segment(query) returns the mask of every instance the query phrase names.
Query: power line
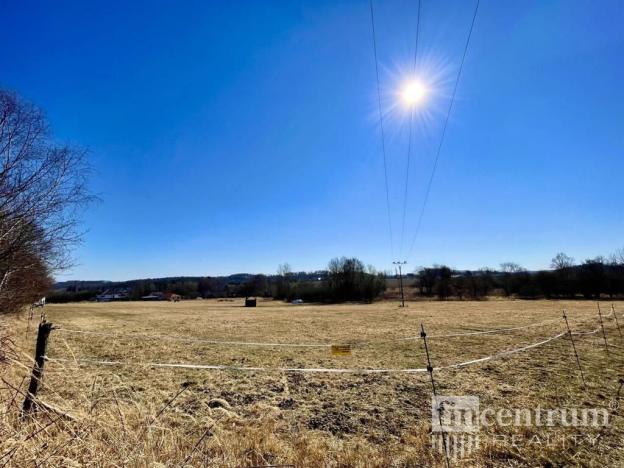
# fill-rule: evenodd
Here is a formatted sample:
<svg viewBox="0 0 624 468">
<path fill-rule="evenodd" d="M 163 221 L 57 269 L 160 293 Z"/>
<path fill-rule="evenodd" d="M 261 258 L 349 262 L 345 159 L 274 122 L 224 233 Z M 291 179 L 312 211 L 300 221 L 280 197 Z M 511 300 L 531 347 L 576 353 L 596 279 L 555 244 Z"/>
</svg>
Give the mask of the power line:
<svg viewBox="0 0 624 468">
<path fill-rule="evenodd" d="M 417 20 L 416 39 L 415 44 L 414 65 L 414 71 L 416 68 L 417 64 L 418 48 L 419 42 L 420 28 L 421 6 L 421 0 L 419 0 L 418 3 Z"/>
<path fill-rule="evenodd" d="M 391 218 L 389 194 L 387 163 L 384 128 L 383 125 L 383 118 L 381 98 L 381 93 L 378 62 L 374 15 L 373 2 L 369 0 L 371 19 L 373 46 L 377 87 L 378 103 L 379 117 L 381 137 L 383 158 L 386 199 L 386 204 L 390 239 L 391 253 L 392 259 L 394 256 L 393 235 Z"/>
<path fill-rule="evenodd" d="M 422 224 L 423 216 L 426 208 L 435 174 L 437 169 L 439 158 L 443 145 L 450 116 L 452 110 L 465 60 L 478 11 L 480 0 L 477 0 L 470 27 L 456 79 L 449 106 L 447 112 L 440 140 L 436 153 L 432 170 L 427 186 L 423 203 L 419 215 L 414 236 L 408 252 L 408 258 L 411 254 L 413 249 Z"/>
<path fill-rule="evenodd" d="M 404 237 L 407 206 L 409 175 L 411 154 L 413 123 L 413 117 L 414 113 L 413 106 L 410 110 L 408 145 L 406 169 L 403 206 L 400 251 L 401 256 L 403 252 Z M 416 29 L 415 51 L 414 54 L 413 73 L 417 68 L 417 63 L 420 28 L 421 4 L 421 0 L 418 0 L 417 22 Z"/>
</svg>

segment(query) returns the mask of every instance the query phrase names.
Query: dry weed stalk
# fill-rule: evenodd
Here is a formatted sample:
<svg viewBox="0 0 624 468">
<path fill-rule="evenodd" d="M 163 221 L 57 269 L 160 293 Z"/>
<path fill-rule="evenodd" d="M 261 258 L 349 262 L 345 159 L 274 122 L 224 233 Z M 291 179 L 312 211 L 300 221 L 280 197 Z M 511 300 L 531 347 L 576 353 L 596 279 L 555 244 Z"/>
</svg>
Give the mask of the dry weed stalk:
<svg viewBox="0 0 624 468">
<path fill-rule="evenodd" d="M 0 366 L 6 365 L 9 358 L 16 358 L 15 344 L 9 335 L 8 327 L 6 325 L 0 324 Z"/>
</svg>

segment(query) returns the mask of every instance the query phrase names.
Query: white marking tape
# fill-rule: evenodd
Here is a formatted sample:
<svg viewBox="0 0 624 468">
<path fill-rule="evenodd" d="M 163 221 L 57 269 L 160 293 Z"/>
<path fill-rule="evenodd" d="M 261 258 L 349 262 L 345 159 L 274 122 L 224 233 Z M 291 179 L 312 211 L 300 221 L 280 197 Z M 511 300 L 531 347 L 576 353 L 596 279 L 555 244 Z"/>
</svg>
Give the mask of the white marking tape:
<svg viewBox="0 0 624 468">
<path fill-rule="evenodd" d="M 502 357 L 520 352 L 534 348 L 546 344 L 567 334 L 567 332 L 563 332 L 559 334 L 549 338 L 540 342 L 529 345 L 511 350 L 505 351 L 489 356 L 456 364 L 445 366 L 438 369 L 445 369 L 456 368 L 487 361 L 497 358 Z"/>
<path fill-rule="evenodd" d="M 205 339 L 201 338 L 161 335 L 128 334 L 96 332 L 84 330 L 69 329 L 63 328 L 58 328 L 57 331 L 68 333 L 115 337 L 138 338 L 143 339 L 166 340 L 189 342 L 196 342 L 210 344 L 231 345 L 254 346 L 287 347 L 319 347 L 330 348 L 332 344 L 310 343 L 281 343 L 259 342 L 225 341 Z"/>
<path fill-rule="evenodd" d="M 333 344 L 317 343 L 285 343 L 263 342 L 225 341 L 200 338 L 163 335 L 130 334 L 118 333 L 108 333 L 74 329 L 70 329 L 59 327 L 57 331 L 68 333 L 102 336 L 146 339 L 179 341 L 223 345 L 257 346 L 276 347 L 300 347 L 307 348 L 311 347 L 324 348 L 331 348 Z M 428 338 L 435 338 L 454 337 L 484 335 L 523 329 L 539 326 L 561 320 L 559 318 L 528 325 L 509 328 L 503 328 L 484 331 L 446 334 L 436 334 L 428 335 Z M 352 343 L 353 346 L 359 347 L 420 339 L 420 335 L 375 342 L 368 342 Z"/>
<path fill-rule="evenodd" d="M 554 319 L 546 321 L 528 325 L 508 328 L 503 328 L 484 331 L 472 332 L 459 333 L 445 334 L 437 334 L 427 335 L 428 338 L 435 338 L 458 337 L 462 336 L 483 335 L 516 330 L 525 329 L 533 327 L 545 325 L 545 324 L 559 321 L 562 319 Z M 415 337 L 403 338 L 403 340 L 414 339 L 420 338 L 420 335 Z"/>
<path fill-rule="evenodd" d="M 291 372 L 328 373 L 378 373 L 401 372 L 405 373 L 426 372 L 426 369 L 358 369 L 336 368 L 293 368 L 277 367 L 273 368 L 263 367 L 244 367 L 238 366 L 216 365 L 183 364 L 175 363 L 136 363 L 120 361 L 101 361 L 90 359 L 76 359 L 52 358 L 46 357 L 46 360 L 53 362 L 81 363 L 101 365 L 138 367 L 142 366 L 160 368 L 177 368 L 196 369 L 219 370 L 246 371 L 268 371 Z"/>
<path fill-rule="evenodd" d="M 120 366 L 130 366 L 137 367 L 142 366 L 158 368 L 175 368 L 242 371 L 267 371 L 290 372 L 313 373 L 361 373 L 365 374 L 376 373 L 418 373 L 427 372 L 426 368 L 392 369 L 394 368 L 376 369 L 332 368 L 294 368 L 278 367 L 274 368 L 264 367 L 249 367 L 218 365 L 184 364 L 176 363 L 137 363 L 122 361 L 104 361 L 92 359 L 80 359 L 50 358 L 46 356 L 46 360 L 51 362 L 68 363 L 80 363 L 101 365 Z M 433 368 L 435 370 L 441 370 L 462 367 L 483 362 L 521 352 L 546 344 L 567 334 L 567 332 L 563 332 L 559 334 L 542 341 L 522 347 L 505 351 L 481 358 L 450 365 Z"/>
<path fill-rule="evenodd" d="M 599 327 L 591 331 L 585 332 L 572 332 L 572 335 L 578 336 L 585 335 L 589 335 L 597 333 L 602 329 Z"/>
</svg>

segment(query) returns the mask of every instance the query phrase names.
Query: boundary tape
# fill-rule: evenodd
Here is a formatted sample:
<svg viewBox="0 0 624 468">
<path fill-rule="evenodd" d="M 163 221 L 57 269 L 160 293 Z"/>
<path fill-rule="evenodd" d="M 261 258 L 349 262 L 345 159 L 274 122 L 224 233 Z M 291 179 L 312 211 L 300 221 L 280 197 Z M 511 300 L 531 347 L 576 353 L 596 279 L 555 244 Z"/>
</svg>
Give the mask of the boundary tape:
<svg viewBox="0 0 624 468">
<path fill-rule="evenodd" d="M 157 368 L 175 368 L 217 370 L 248 371 L 264 371 L 314 373 L 352 373 L 361 374 L 384 373 L 418 373 L 427 372 L 427 368 L 414 368 L 400 369 L 392 368 L 370 369 L 344 368 L 300 368 L 278 367 L 273 368 L 269 367 L 250 367 L 219 365 L 186 364 L 182 363 L 144 363 L 121 361 L 110 361 L 91 359 L 87 358 L 81 359 L 54 358 L 46 357 L 49 362 L 104 365 L 113 366 L 125 366 L 138 367 L 143 366 Z M 463 367 L 507 356 L 541 346 L 567 335 L 567 332 L 562 332 L 539 342 L 513 349 L 504 351 L 480 358 L 445 366 L 436 367 L 434 370 L 442 370 Z"/>
<path fill-rule="evenodd" d="M 564 336 L 568 334 L 567 332 L 563 332 L 540 342 L 529 345 L 523 347 L 505 351 L 497 353 L 493 355 L 452 365 L 445 366 L 438 369 L 446 369 L 457 368 L 467 366 L 473 364 L 484 362 L 494 359 L 517 353 L 541 346 Z"/>
<path fill-rule="evenodd" d="M 70 329 L 64 328 L 61 326 L 54 329 L 60 332 L 122 338 L 133 338 L 159 340 L 164 340 L 221 345 L 240 346 L 267 347 L 321 348 L 329 348 L 337 343 L 301 343 L 257 342 L 235 341 L 219 340 L 204 338 L 162 335 L 131 334 L 98 332 L 86 330 Z M 490 330 L 460 333 L 436 334 L 427 335 L 430 338 L 445 338 L 486 335 L 526 329 L 540 326 L 551 323 L 558 322 L 561 318 L 556 318 L 532 324 L 514 327 L 494 329 Z M 411 341 L 420 339 L 420 335 L 398 338 L 390 340 L 367 342 L 353 342 L 347 343 L 354 347 L 361 347 L 407 341 Z M 573 332 L 573 335 L 583 335 L 596 333 L 597 331 L 590 332 Z M 609 318 L 615 314 L 613 310 L 608 314 L 603 316 L 603 318 Z"/>
<path fill-rule="evenodd" d="M 252 346 L 287 347 L 321 347 L 328 348 L 332 346 L 331 344 L 317 343 L 283 343 L 231 341 L 225 341 L 200 338 L 165 335 L 126 334 L 120 333 L 113 333 L 97 332 L 85 330 L 69 329 L 59 327 L 56 331 L 79 334 L 84 334 L 100 336 L 117 337 L 136 338 L 158 340 L 164 340 L 190 342 L 195 342 L 211 344 L 233 345 Z"/>
<path fill-rule="evenodd" d="M 428 338 L 436 338 L 457 337 L 464 336 L 483 335 L 516 330 L 525 329 L 544 325 L 546 324 L 560 321 L 561 319 L 557 318 L 533 324 L 522 326 L 489 330 L 484 331 L 470 332 L 461 333 L 441 334 L 435 334 L 427 335 Z M 401 340 L 407 340 L 420 339 L 420 335 L 416 336 L 398 339 Z"/>
<path fill-rule="evenodd" d="M 331 348 L 332 344 L 322 343 L 291 343 L 269 342 L 256 342 L 236 341 L 218 340 L 203 338 L 188 337 L 165 335 L 152 335 L 98 332 L 86 330 L 70 329 L 61 327 L 55 328 L 56 331 L 67 333 L 126 338 L 132 338 L 191 342 L 224 345 L 254 346 L 271 347 Z M 561 319 L 553 319 L 545 321 L 522 326 L 481 331 L 460 333 L 442 334 L 436 334 L 428 335 L 429 338 L 459 337 L 466 336 L 486 335 L 531 328 L 559 321 Z M 368 342 L 350 342 L 352 346 L 359 347 L 420 339 L 420 335 L 389 340 Z"/>
</svg>

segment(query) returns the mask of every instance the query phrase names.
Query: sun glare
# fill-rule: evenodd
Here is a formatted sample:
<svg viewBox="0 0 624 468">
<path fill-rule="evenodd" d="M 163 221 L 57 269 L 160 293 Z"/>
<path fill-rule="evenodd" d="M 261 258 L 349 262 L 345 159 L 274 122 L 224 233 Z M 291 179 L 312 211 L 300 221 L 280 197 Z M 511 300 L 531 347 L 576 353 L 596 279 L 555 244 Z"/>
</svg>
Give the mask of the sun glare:
<svg viewBox="0 0 624 468">
<path fill-rule="evenodd" d="M 400 94 L 402 102 L 407 107 L 414 107 L 420 105 L 425 100 L 427 93 L 427 89 L 423 83 L 417 80 L 412 80 L 404 85 L 402 89 Z"/>
</svg>

